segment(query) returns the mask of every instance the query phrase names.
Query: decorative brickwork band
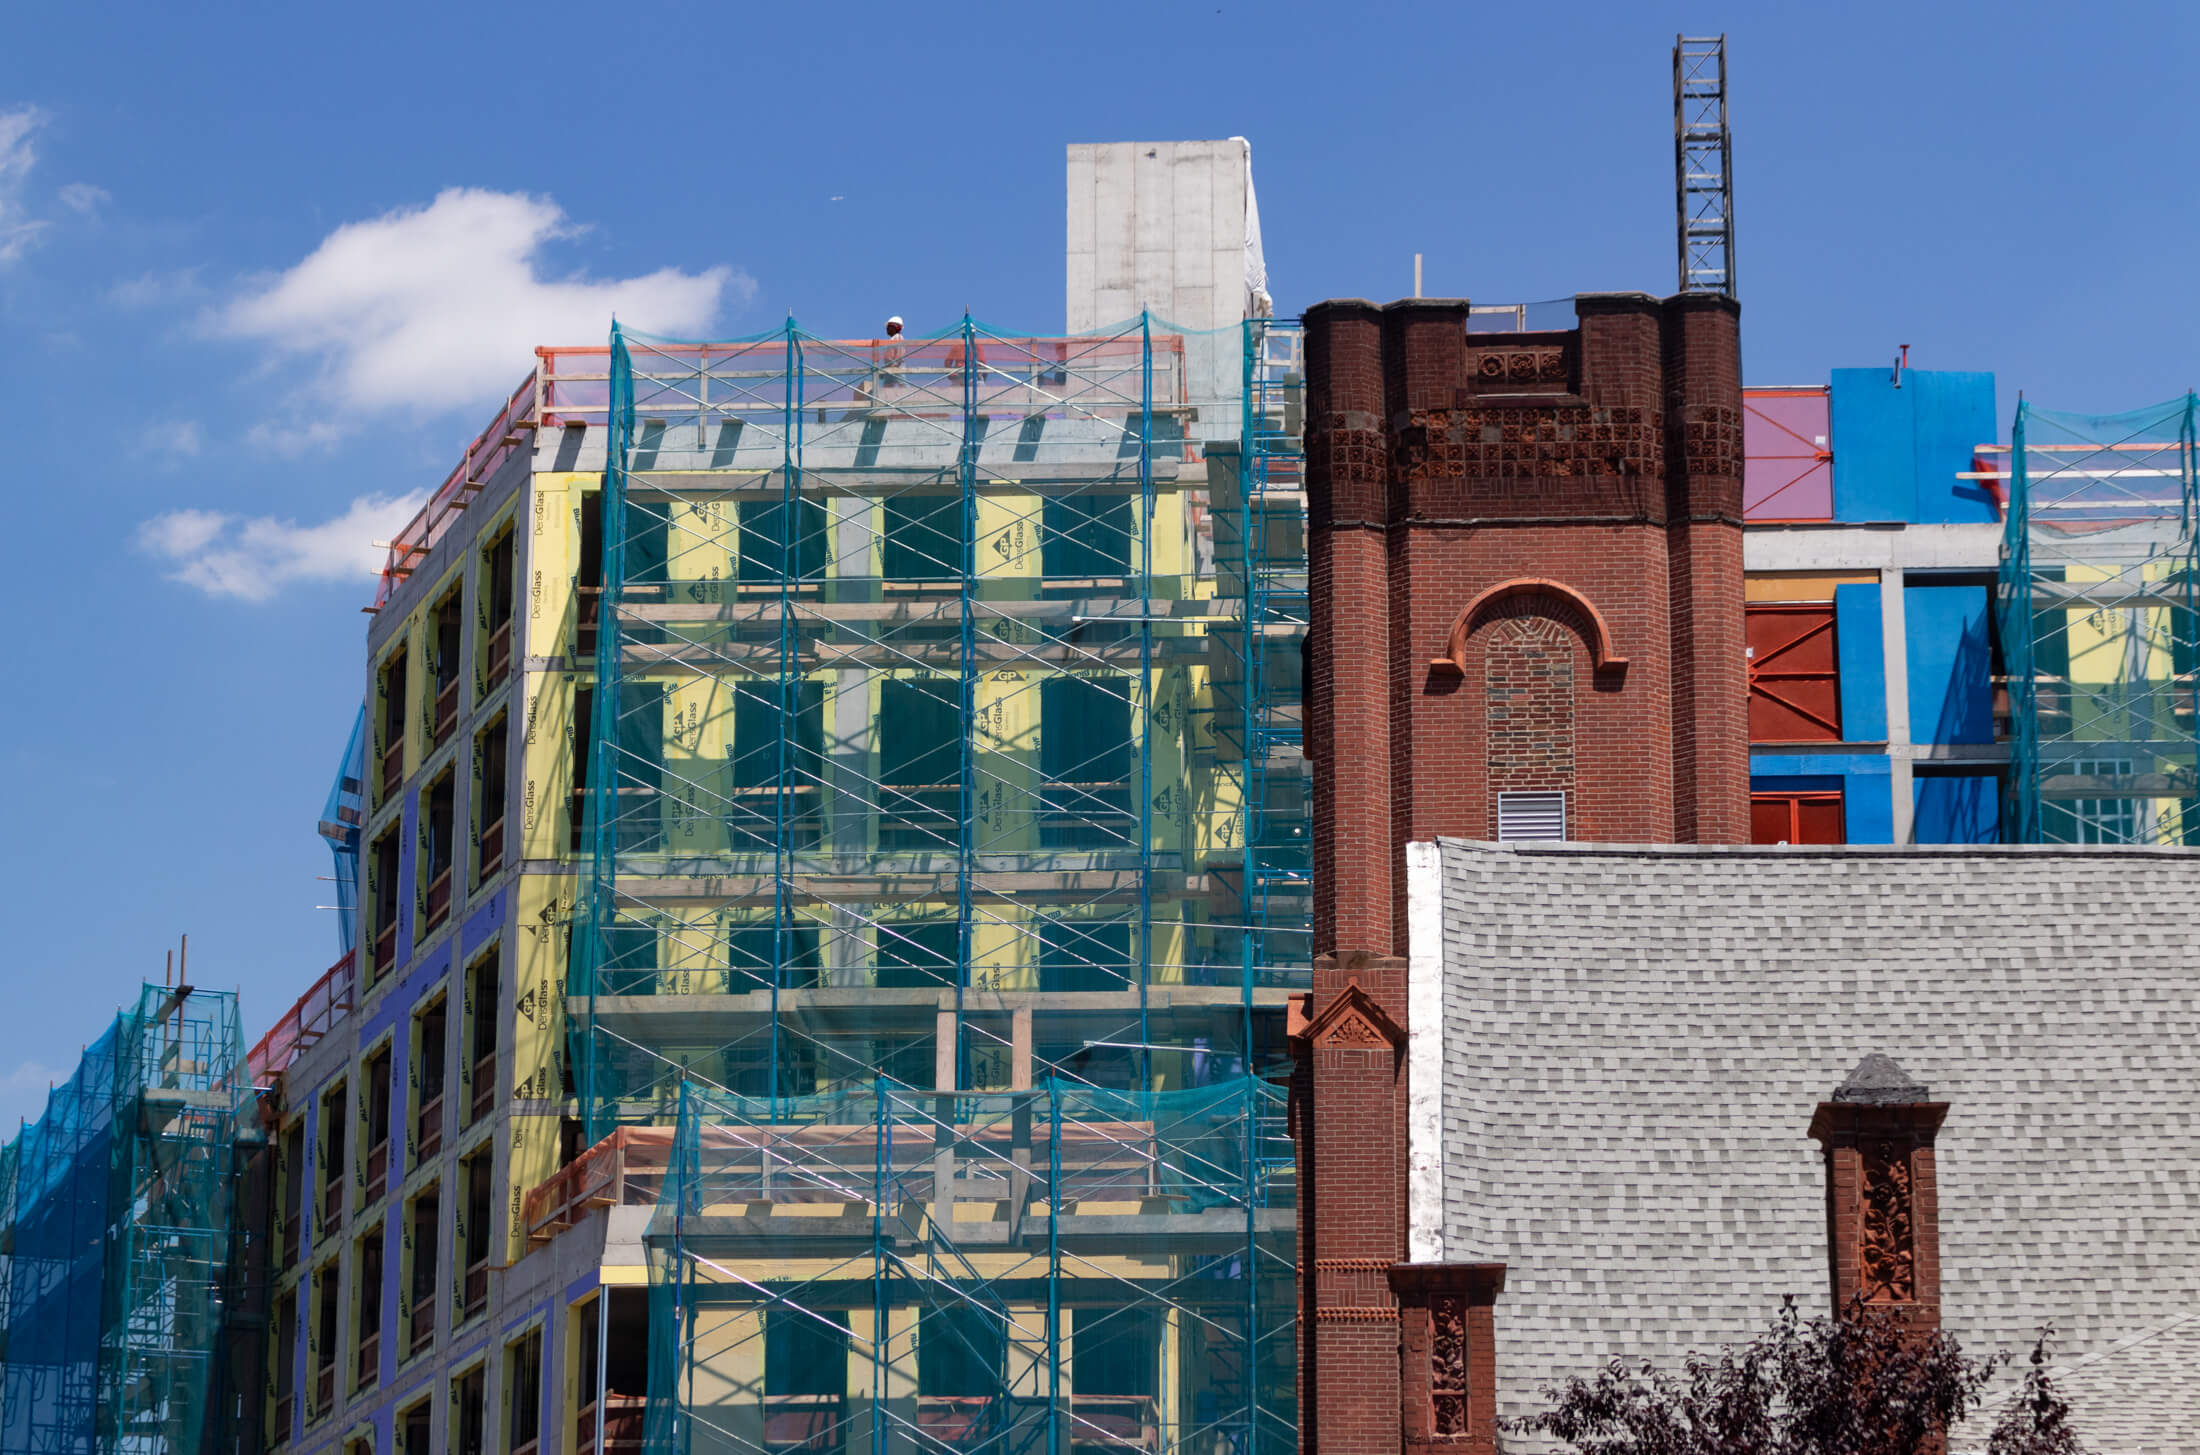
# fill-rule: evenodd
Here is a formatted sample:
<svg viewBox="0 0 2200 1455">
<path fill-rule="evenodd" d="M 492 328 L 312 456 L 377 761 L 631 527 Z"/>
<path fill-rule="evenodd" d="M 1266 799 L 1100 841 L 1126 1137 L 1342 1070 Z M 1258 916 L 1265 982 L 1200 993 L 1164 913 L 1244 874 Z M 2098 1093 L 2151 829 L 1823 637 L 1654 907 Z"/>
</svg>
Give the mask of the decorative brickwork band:
<svg viewBox="0 0 2200 1455">
<path fill-rule="evenodd" d="M 1504 1286 L 1504 1264 L 1399 1264 L 1390 1269 L 1389 1282 L 1400 1303 L 1400 1424 L 1402 1448 L 1408 1452 L 1442 1450 L 1445 1455 L 1494 1455 L 1496 1447 L 1494 1336 L 1494 1301 Z"/>
<path fill-rule="evenodd" d="M 1830 1288 L 1837 1315 L 1859 1302 L 1896 1311 L 1921 1333 L 1939 1328 L 1940 1296 L 1935 1138 L 1949 1107 L 1928 1100 L 1929 1091 L 1886 1056 L 1868 1055 L 1827 1102 L 1819 1104 L 1808 1131 L 1824 1147 Z"/>
</svg>

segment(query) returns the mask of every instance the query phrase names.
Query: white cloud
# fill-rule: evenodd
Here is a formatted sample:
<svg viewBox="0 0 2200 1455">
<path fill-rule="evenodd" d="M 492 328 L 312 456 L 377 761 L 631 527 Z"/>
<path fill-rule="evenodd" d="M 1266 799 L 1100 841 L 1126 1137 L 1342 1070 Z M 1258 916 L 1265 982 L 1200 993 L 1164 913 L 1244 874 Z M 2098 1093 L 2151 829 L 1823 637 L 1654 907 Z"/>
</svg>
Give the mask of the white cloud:
<svg viewBox="0 0 2200 1455">
<path fill-rule="evenodd" d="M 728 297 L 747 297 L 755 285 L 746 275 L 724 265 L 693 274 L 670 268 L 627 279 L 548 278 L 539 271 L 544 246 L 578 231 L 550 199 L 473 189 L 449 189 L 428 205 L 338 227 L 304 260 L 219 311 L 213 322 L 221 333 L 265 344 L 277 361 L 306 360 L 314 371 L 296 403 L 307 422 L 272 427 L 262 437 L 281 446 L 320 443 L 333 432 L 327 411 L 359 415 L 396 411 L 424 414 L 491 403 L 524 376 L 541 342 L 594 342 L 606 336 L 612 317 L 649 331 L 693 334 L 711 328 Z"/>
<path fill-rule="evenodd" d="M 80 214 L 90 214 L 102 204 L 112 200 L 112 195 L 104 189 L 91 184 L 78 182 L 64 185 L 57 194 L 61 202 L 71 210 Z"/>
<path fill-rule="evenodd" d="M 292 583 L 370 579 L 382 568 L 387 552 L 371 543 L 392 538 L 425 504 L 425 491 L 400 497 L 357 497 L 343 514 L 312 526 L 270 517 L 241 518 L 224 513 L 194 509 L 174 510 L 142 523 L 135 537 L 138 549 L 175 565 L 169 577 L 211 595 L 262 603 Z"/>
<path fill-rule="evenodd" d="M 107 293 L 108 301 L 125 309 L 142 309 L 204 296 L 207 290 L 198 277 L 199 268 L 191 267 L 166 272 L 150 271 L 112 286 Z"/>
<path fill-rule="evenodd" d="M 49 223 L 28 216 L 23 200 L 26 180 L 37 159 L 32 137 L 47 118 L 36 107 L 25 107 L 0 112 L 0 266 L 13 263 L 32 247 Z"/>
</svg>

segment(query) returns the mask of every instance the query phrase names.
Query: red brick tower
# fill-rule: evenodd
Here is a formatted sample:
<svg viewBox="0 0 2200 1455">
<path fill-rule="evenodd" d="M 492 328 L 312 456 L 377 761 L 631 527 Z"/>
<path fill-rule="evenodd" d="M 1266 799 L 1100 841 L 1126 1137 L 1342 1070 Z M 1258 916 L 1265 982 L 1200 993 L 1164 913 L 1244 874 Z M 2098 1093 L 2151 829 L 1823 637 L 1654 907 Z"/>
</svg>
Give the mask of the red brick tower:
<svg viewBox="0 0 2200 1455">
<path fill-rule="evenodd" d="M 1720 296 L 1580 295 L 1573 331 L 1470 335 L 1466 300 L 1326 301 L 1305 315 L 1311 626 L 1306 684 L 1306 749 L 1315 762 L 1313 993 L 1294 1020 L 1300 1065 L 1294 1114 L 1301 1173 L 1302 1447 L 1329 1455 L 1391 1455 L 1431 1425 L 1425 1390 L 1467 1380 L 1459 1408 L 1487 1409 L 1488 1391 L 1470 1388 L 1487 1358 L 1428 1373 L 1402 1341 L 1398 1289 L 1468 1279 L 1486 1328 L 1502 1269 L 1387 1272 L 1406 1259 L 1406 844 L 1442 836 L 1499 839 L 1500 809 L 1575 840 L 1746 843 L 1748 812 L 1738 305 Z M 1486 1425 L 1470 1419 L 1467 1448 L 1484 1448 Z"/>
</svg>

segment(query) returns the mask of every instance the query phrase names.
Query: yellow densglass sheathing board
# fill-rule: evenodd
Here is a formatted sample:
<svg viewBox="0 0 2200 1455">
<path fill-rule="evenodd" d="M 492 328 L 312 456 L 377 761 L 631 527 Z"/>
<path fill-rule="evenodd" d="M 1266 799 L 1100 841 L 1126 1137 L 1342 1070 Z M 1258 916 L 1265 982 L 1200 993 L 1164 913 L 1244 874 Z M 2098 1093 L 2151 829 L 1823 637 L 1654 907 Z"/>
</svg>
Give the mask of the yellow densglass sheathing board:
<svg viewBox="0 0 2200 1455">
<path fill-rule="evenodd" d="M 566 1053 L 564 995 L 568 938 L 574 914 L 575 878 L 564 875 L 524 874 L 515 890 L 518 928 L 505 954 L 509 968 L 505 981 L 511 1000 L 511 1064 L 512 1086 L 504 1259 L 507 1263 L 523 1255 L 527 1246 L 521 1203 L 526 1191 L 544 1182 L 557 1170 L 560 1126 L 564 1109 L 562 1065 Z"/>
<path fill-rule="evenodd" d="M 592 508 L 602 478 L 595 473 L 545 472 L 533 476 L 533 499 L 526 524 L 528 567 L 522 608 L 526 617 L 526 655 L 540 659 L 565 650 L 573 637 L 574 581 L 578 564 L 583 503 Z"/>
<path fill-rule="evenodd" d="M 520 686 L 523 727 L 520 739 L 522 758 L 520 821 L 521 858 L 531 861 L 571 857 L 574 830 L 573 763 L 585 744 L 576 744 L 575 733 L 586 734 L 587 724 L 576 724 L 573 715 L 579 674 L 565 671 L 525 672 Z"/>
</svg>

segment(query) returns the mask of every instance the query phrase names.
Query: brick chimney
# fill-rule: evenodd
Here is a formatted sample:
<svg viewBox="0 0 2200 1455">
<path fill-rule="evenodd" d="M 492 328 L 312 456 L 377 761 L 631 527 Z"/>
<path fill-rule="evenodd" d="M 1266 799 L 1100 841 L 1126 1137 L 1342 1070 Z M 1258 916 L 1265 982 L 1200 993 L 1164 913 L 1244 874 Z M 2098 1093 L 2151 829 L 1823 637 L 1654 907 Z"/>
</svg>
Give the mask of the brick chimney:
<svg viewBox="0 0 2200 1455">
<path fill-rule="evenodd" d="M 1949 1106 L 1929 1100 L 1929 1090 L 1884 1054 L 1867 1055 L 1814 1114 L 1808 1134 L 1822 1143 L 1825 1161 L 1829 1280 L 1835 1314 L 1844 1313 L 1857 1301 L 1894 1312 L 1914 1331 L 1926 1335 L 1940 1328 L 1940 1272 L 1935 1139 Z"/>
</svg>

